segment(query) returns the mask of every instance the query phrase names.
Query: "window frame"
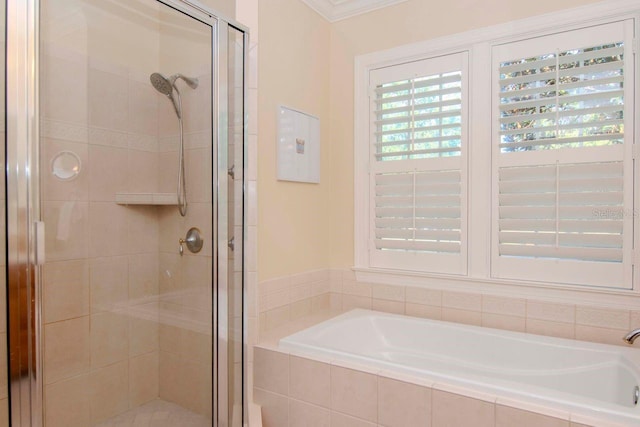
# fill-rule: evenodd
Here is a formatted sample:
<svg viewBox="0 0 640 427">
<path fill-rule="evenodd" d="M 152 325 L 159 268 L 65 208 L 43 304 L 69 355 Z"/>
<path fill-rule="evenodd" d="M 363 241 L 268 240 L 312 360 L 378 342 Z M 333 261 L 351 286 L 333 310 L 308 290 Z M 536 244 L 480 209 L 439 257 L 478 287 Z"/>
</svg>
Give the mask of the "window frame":
<svg viewBox="0 0 640 427">
<path fill-rule="evenodd" d="M 551 282 L 494 278 L 491 271 L 492 257 L 492 234 L 493 180 L 491 176 L 494 148 L 492 108 L 487 108 L 487 100 L 493 99 L 492 86 L 492 47 L 502 44 L 633 18 L 634 37 L 633 52 L 635 90 L 631 98 L 624 101 L 640 106 L 640 56 L 636 48 L 640 30 L 640 7 L 635 0 L 613 0 L 524 19 L 359 56 L 355 59 L 354 136 L 354 271 L 358 280 L 366 282 L 416 286 L 433 289 L 559 300 L 575 303 L 608 305 L 619 308 L 637 308 L 640 298 L 639 251 L 632 251 L 633 267 L 632 289 L 607 289 Z M 461 276 L 394 269 L 373 268 L 368 262 L 369 226 L 369 206 L 369 137 L 370 133 L 369 114 L 369 72 L 374 69 L 462 51 L 469 51 L 469 110 L 468 189 L 467 274 Z M 632 131 L 634 159 L 640 142 L 640 120 L 635 117 Z M 636 214 L 634 218 L 633 236 L 634 248 L 640 241 L 640 220 Z M 634 186 L 634 210 L 640 203 L 640 184 Z M 638 161 L 633 161 L 633 176 L 639 176 Z"/>
</svg>

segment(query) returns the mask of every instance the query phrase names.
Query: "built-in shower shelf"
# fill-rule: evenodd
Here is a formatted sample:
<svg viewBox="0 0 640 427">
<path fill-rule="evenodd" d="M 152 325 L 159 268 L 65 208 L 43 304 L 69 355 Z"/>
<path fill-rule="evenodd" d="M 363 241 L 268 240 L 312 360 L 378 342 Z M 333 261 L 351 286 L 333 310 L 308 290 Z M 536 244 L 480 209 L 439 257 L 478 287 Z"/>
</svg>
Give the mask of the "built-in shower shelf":
<svg viewBox="0 0 640 427">
<path fill-rule="evenodd" d="M 116 193 L 116 203 L 122 205 L 177 205 L 177 193 Z"/>
</svg>

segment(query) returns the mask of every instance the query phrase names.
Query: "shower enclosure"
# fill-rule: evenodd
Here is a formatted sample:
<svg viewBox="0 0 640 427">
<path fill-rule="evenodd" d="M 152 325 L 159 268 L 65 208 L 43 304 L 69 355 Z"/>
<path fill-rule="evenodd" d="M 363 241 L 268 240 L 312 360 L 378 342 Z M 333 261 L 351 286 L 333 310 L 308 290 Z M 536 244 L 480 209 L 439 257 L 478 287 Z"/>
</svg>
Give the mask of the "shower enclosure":
<svg viewBox="0 0 640 427">
<path fill-rule="evenodd" d="M 245 74 L 247 31 L 191 0 L 6 0 L 6 88 L 6 207 L 6 284 L 8 325 L 0 324 L 0 356 L 0 426 L 68 427 L 137 425 L 153 421 L 154 426 L 242 426 L 244 418 L 244 266 Z"/>
</svg>

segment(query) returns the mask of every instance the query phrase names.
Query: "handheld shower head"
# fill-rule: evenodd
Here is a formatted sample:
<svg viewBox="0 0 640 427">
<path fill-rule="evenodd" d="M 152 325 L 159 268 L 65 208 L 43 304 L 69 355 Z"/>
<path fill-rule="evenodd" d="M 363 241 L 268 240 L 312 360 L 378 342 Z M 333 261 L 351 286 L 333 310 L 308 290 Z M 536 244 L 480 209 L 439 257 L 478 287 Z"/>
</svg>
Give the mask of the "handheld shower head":
<svg viewBox="0 0 640 427">
<path fill-rule="evenodd" d="M 181 118 L 181 109 L 175 99 L 173 95 L 174 85 L 175 78 L 173 76 L 168 79 L 161 74 L 156 72 L 150 75 L 150 81 L 153 87 L 160 93 L 166 96 L 171 100 L 174 107 L 176 113 L 179 119 Z"/>
</svg>

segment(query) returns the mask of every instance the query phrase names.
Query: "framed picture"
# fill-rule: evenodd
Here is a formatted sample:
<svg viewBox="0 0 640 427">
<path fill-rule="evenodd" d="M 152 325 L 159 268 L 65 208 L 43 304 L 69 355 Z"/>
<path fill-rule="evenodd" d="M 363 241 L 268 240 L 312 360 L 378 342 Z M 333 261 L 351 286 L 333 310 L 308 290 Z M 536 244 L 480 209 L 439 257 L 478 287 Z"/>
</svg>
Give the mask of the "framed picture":
<svg viewBox="0 0 640 427">
<path fill-rule="evenodd" d="M 278 180 L 311 183 L 320 183 L 320 123 L 318 118 L 310 115 L 281 105 L 278 110 L 277 175 Z"/>
</svg>

